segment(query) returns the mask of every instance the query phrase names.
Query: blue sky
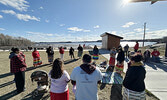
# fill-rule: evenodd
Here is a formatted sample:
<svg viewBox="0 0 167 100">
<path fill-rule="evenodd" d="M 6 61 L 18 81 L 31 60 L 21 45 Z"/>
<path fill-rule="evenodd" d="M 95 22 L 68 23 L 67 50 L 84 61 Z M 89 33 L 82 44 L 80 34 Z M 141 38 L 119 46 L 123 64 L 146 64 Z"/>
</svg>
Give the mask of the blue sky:
<svg viewBox="0 0 167 100">
<path fill-rule="evenodd" d="M 46 42 L 69 41 L 84 41 L 97 40 L 101 39 L 100 35 L 105 32 L 108 32 L 124 37 L 124 39 L 141 39 L 143 36 L 143 32 L 144 22 L 148 23 L 147 24 L 146 34 L 146 38 L 160 38 L 167 35 L 167 12 L 166 14 L 167 6 L 167 1 L 159 1 L 152 5 L 148 2 L 138 3 L 129 3 L 125 5 L 122 0 L 0 0 L 0 32 L 7 35 L 14 36 L 18 37 L 19 36 L 38 42 L 44 41 Z"/>
</svg>

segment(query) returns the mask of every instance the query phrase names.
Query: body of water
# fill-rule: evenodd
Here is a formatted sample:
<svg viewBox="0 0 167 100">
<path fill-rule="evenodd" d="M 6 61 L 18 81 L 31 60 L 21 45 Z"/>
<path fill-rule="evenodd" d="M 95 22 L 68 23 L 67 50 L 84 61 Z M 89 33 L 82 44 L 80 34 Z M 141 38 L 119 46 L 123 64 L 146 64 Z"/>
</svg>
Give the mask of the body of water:
<svg viewBox="0 0 167 100">
<path fill-rule="evenodd" d="M 82 46 L 85 44 L 85 46 L 87 46 L 94 47 L 92 46 L 97 45 L 99 48 L 102 47 L 102 42 L 73 42 L 71 43 L 44 43 L 36 44 L 36 46 L 46 47 L 50 46 L 54 46 L 52 47 L 57 48 L 61 46 L 69 48 L 72 47 L 76 49 L 80 43 L 81 47 Z M 137 43 L 135 42 L 122 42 L 120 43 L 123 48 L 127 43 L 129 46 L 130 47 L 135 47 L 133 46 Z M 157 42 L 145 42 L 145 46 L 152 45 L 156 43 Z M 139 42 L 139 46 L 142 47 L 143 43 L 144 42 Z"/>
</svg>

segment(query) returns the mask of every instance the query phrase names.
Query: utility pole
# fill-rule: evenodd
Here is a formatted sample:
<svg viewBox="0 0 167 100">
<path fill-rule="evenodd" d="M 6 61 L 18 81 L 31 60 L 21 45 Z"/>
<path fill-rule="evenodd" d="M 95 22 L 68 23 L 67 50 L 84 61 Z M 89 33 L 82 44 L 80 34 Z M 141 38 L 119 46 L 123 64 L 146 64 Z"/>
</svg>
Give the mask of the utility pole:
<svg viewBox="0 0 167 100">
<path fill-rule="evenodd" d="M 143 48 L 144 46 L 145 37 L 146 25 L 146 21 L 144 24 L 144 30 L 143 41 Z"/>
</svg>

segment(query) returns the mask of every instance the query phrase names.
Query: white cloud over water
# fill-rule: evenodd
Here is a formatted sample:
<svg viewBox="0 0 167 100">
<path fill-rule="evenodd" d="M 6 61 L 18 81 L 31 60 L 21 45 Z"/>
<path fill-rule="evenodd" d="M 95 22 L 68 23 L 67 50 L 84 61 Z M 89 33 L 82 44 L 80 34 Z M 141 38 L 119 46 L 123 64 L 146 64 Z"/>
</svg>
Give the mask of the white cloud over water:
<svg viewBox="0 0 167 100">
<path fill-rule="evenodd" d="M 27 10 L 29 6 L 28 4 L 30 4 L 25 0 L 0 0 L 0 3 L 6 6 L 9 6 L 14 8 L 20 11 L 27 11 Z"/>
<path fill-rule="evenodd" d="M 68 28 L 69 32 L 74 32 L 72 33 L 79 32 L 90 32 L 90 30 L 87 30 L 76 27 L 72 27 Z"/>
<path fill-rule="evenodd" d="M 27 21 L 31 20 L 40 21 L 40 18 L 34 17 L 36 16 L 31 16 L 27 14 L 21 14 L 17 13 L 12 10 L 1 10 L 2 12 L 6 14 L 10 14 L 15 16 L 20 20 Z"/>
<path fill-rule="evenodd" d="M 135 24 L 137 24 L 133 22 L 129 22 L 122 26 L 123 28 L 127 28 Z"/>
</svg>

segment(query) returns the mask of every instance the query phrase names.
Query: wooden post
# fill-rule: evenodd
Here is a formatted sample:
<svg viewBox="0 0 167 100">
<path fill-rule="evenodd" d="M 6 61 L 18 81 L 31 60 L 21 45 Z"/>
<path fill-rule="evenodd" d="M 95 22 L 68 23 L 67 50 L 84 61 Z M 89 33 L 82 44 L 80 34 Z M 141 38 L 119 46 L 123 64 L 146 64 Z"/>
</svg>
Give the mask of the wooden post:
<svg viewBox="0 0 167 100">
<path fill-rule="evenodd" d="M 146 23 L 144 23 L 144 30 L 143 41 L 143 46 L 144 48 L 145 37 L 146 25 Z"/>
</svg>

